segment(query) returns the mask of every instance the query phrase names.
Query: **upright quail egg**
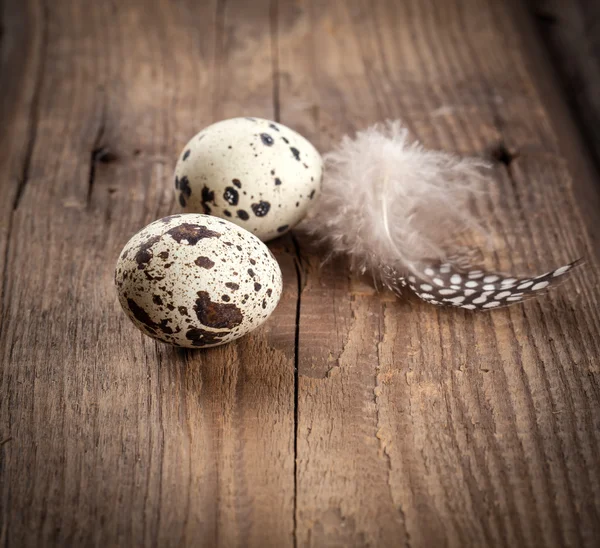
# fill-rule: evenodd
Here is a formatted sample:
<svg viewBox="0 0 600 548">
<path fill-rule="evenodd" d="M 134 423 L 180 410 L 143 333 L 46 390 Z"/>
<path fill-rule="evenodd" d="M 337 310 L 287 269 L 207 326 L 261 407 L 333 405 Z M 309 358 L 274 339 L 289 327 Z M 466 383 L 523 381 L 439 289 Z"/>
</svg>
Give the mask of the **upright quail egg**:
<svg viewBox="0 0 600 548">
<path fill-rule="evenodd" d="M 280 298 L 282 287 L 281 271 L 271 252 L 257 237 L 230 222 L 206 215 L 194 214 L 182 214 L 163 218 L 150 224 L 133 236 L 125 246 L 116 265 L 115 280 L 121 305 L 136 327 L 147 335 L 163 342 L 182 347 L 207 347 L 220 345 L 243 336 L 261 325 L 274 310 Z"/>
<path fill-rule="evenodd" d="M 175 187 L 179 203 L 185 211 L 209 214 L 228 219 L 251 232 L 265 242 L 288 231 L 303 218 L 320 191 L 322 172 L 322 158 L 313 145 L 298 133 L 279 123 L 259 118 L 233 118 L 216 123 L 206 128 L 192 138 L 184 148 L 177 163 L 175 173 Z"/>
</svg>

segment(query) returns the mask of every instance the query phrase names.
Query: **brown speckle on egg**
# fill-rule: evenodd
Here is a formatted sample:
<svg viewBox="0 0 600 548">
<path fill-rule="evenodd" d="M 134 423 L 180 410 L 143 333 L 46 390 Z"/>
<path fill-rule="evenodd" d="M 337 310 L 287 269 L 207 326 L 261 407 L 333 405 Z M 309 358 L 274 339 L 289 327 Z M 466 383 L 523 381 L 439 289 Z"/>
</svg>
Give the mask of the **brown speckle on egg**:
<svg viewBox="0 0 600 548">
<path fill-rule="evenodd" d="M 127 298 L 127 305 L 130 311 L 133 315 L 140 323 L 144 325 L 147 330 L 153 333 L 155 332 L 157 325 L 152 319 L 147 312 L 132 299 Z"/>
<path fill-rule="evenodd" d="M 220 234 L 217 232 L 209 230 L 206 226 L 201 226 L 184 223 L 177 226 L 167 232 L 174 240 L 180 243 L 185 240 L 190 245 L 195 245 L 200 240 L 204 238 L 219 238 Z"/>
<path fill-rule="evenodd" d="M 205 291 L 199 291 L 198 298 L 194 306 L 194 310 L 200 321 L 203 325 L 216 328 L 230 328 L 235 327 L 241 323 L 243 319 L 243 315 L 240 309 L 235 304 L 223 304 L 211 301 L 209 293 Z"/>
<path fill-rule="evenodd" d="M 223 195 L 223 199 L 228 203 L 233 206 L 237 205 L 239 200 L 239 196 L 238 192 L 234 187 L 228 186 L 228 188 L 227 186 Z"/>
<path fill-rule="evenodd" d="M 191 345 L 197 347 L 214 346 L 224 343 L 223 338 L 227 333 L 216 332 L 194 327 L 187 330 L 185 338 L 191 341 Z"/>
<path fill-rule="evenodd" d="M 215 263 L 210 259 L 208 257 L 200 256 L 194 261 L 197 266 L 207 269 L 210 269 L 214 267 Z"/>
<path fill-rule="evenodd" d="M 251 204 L 251 208 L 254 214 L 258 217 L 262 217 L 268 214 L 268 213 L 270 209 L 270 203 L 262 200 L 258 203 L 255 203 Z"/>
<path fill-rule="evenodd" d="M 154 244 L 159 240 L 159 236 L 155 236 L 148 239 L 143 242 L 139 247 L 135 255 L 135 260 L 137 263 L 139 269 L 143 269 L 149 262 L 153 258 L 153 253 L 151 249 Z"/>
</svg>

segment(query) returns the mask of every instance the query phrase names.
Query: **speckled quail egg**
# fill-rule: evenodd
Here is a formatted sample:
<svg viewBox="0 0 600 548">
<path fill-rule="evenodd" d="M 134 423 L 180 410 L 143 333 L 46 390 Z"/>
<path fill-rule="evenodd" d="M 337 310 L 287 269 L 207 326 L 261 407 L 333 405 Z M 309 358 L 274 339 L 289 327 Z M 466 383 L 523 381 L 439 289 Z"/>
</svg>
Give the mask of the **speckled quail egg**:
<svg viewBox="0 0 600 548">
<path fill-rule="evenodd" d="M 208 347 L 223 344 L 247 334 L 263 323 L 275 309 L 282 291 L 282 277 L 278 264 L 268 248 L 254 235 L 230 222 L 202 214 L 183 214 L 166 217 L 152 223 L 133 236 L 125 246 L 116 264 L 115 281 L 121 305 L 134 324 L 145 334 L 166 343 L 183 347 Z"/>
<path fill-rule="evenodd" d="M 227 219 L 248 230 L 264 241 L 280 236 L 296 225 L 306 214 L 320 191 L 322 172 L 322 158 L 313 145 L 298 133 L 283 125 L 272 121 L 258 118 L 234 118 L 215 123 L 194 136 L 183 149 L 175 169 L 175 187 L 178 201 L 185 211 L 209 214 Z"/>
</svg>

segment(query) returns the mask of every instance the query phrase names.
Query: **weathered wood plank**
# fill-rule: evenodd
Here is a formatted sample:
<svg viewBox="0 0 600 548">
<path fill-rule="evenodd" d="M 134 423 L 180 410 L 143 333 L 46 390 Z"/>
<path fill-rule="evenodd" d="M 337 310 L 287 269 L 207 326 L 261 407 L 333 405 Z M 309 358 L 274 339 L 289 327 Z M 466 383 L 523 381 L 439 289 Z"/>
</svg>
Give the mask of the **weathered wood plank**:
<svg viewBox="0 0 600 548">
<path fill-rule="evenodd" d="M 591 266 L 562 290 L 537 302 L 484 316 L 443 310 L 375 294 L 358 280 L 346 278 L 343 261 L 318 269 L 318 256 L 309 258 L 301 298 L 299 356 L 297 537 L 300 545 L 521 546 L 593 546 L 600 531 L 600 491 L 597 455 L 599 446 L 598 363 L 598 276 Z M 530 70 L 538 61 L 524 45 L 514 23 L 524 15 L 520 7 L 480 0 L 464 2 L 331 2 L 308 0 L 280 7 L 281 121 L 299 126 L 325 149 L 343 133 L 386 118 L 401 118 L 426 146 L 502 159 L 492 171 L 498 188 L 491 201 L 478 204 L 499 231 L 491 263 L 504 270 L 535 273 L 585 253 L 594 266 L 595 219 L 575 201 L 580 189 L 594 201 L 599 195 L 592 179 L 573 180 L 565 162 L 573 151 L 560 146 L 561 140 L 573 135 L 571 125 L 557 128 L 568 133 L 558 138 L 544 97 L 547 72 Z"/>
<path fill-rule="evenodd" d="M 593 207 L 600 202 L 571 122 L 519 8 L 490 0 L 440 1 L 211 0 L 207 2 L 31 3 L 3 5 L 1 112 L 5 130 L 0 142 L 0 246 L 4 287 L 0 334 L 0 545 L 304 546 L 401 545 L 592 546 L 600 531 L 598 316 L 597 233 Z M 400 117 L 427 146 L 499 158 L 493 173 L 498 189 L 491 200 L 477 204 L 498 229 L 493 265 L 511 271 L 540 271 L 584 253 L 592 264 L 555 295 L 510 310 L 481 316 L 434 309 L 373 291 L 368 282 L 349 276 L 344 260 L 319 268 L 320 257 L 307 240 L 289 236 L 271 244 L 284 272 L 284 296 L 271 321 L 255 334 L 225 347 L 201 352 L 181 352 L 143 338 L 121 313 L 112 286 L 112 267 L 122 244 L 145 223 L 175 211 L 170 178 L 177 152 L 195 131 L 216 119 L 244 114 L 278 118 L 305 134 L 324 151 L 343 134 L 388 117 Z M 299 340 L 295 340 L 297 304 L 300 308 Z"/>
<path fill-rule="evenodd" d="M 597 92 L 600 82 L 600 42 L 598 38 L 600 30 L 600 5 L 593 0 L 573 0 L 569 2 L 562 2 L 558 0 L 529 0 L 530 8 L 542 36 L 548 48 L 554 70 L 561 76 L 561 83 L 572 111 L 586 139 L 586 144 L 596 161 L 596 165 L 600 167 L 600 98 Z"/>
<path fill-rule="evenodd" d="M 46 38 L 43 7 L 35 2 L 23 2 L 18 4 L 12 3 L 3 3 L 0 10 L 0 26 L 2 33 L 0 40 L 0 80 L 2 84 L 2 93 L 0 97 L 0 118 L 3 122 L 3 130 L 0 136 L 0 177 L 3 193 L 0 203 L 0 303 L 3 303 L 5 273 L 8 250 L 7 244 L 12 228 L 12 210 L 18 203 L 21 192 L 27 181 L 31 154 L 35 145 L 37 108 L 41 80 L 44 70 L 42 52 Z"/>
<path fill-rule="evenodd" d="M 0 386 L 1 435 L 13 438 L 1 448 L 0 544 L 8 546 L 59 545 L 196 546 L 265 545 L 265 538 L 279 546 L 291 545 L 293 528 L 294 333 L 297 283 L 293 248 L 288 240 L 273 245 L 284 271 L 285 289 L 281 304 L 268 326 L 237 344 L 204 352 L 180 352 L 141 337 L 120 311 L 112 283 L 114 262 L 124 242 L 147 222 L 175 211 L 171 176 L 178 151 L 195 132 L 215 119 L 239 114 L 247 108 L 257 115 L 273 116 L 268 2 L 254 3 L 252 21 L 243 2 L 84 4 L 64 1 L 47 5 L 47 45 L 32 39 L 22 100 L 29 103 L 39 51 L 45 67 L 39 98 L 35 146 L 30 156 L 28 180 L 12 219 L 7 267 L 5 312 L 1 325 L 2 371 Z M 24 23 L 41 36 L 42 21 L 30 15 Z M 16 91 L 7 97 L 7 110 L 21 108 Z M 27 124 L 27 115 L 15 113 L 16 123 Z M 19 162 L 19 154 L 11 152 L 10 161 Z M 8 26 L 9 37 L 21 29 Z M 10 181 L 3 179 L 2 187 L 8 191 Z M 16 143 L 20 128 L 12 129 Z"/>
</svg>

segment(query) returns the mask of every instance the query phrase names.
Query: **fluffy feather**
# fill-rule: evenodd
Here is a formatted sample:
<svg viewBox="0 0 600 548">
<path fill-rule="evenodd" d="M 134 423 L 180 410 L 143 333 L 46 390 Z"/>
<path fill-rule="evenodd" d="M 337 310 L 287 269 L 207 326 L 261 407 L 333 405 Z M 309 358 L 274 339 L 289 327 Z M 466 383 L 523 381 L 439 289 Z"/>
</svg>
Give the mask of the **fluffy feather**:
<svg viewBox="0 0 600 548">
<path fill-rule="evenodd" d="M 349 254 L 354 268 L 361 272 L 379 269 L 383 264 L 392 266 L 405 273 L 420 274 L 422 261 L 443 261 L 461 251 L 456 243 L 459 235 L 471 228 L 483 233 L 483 227 L 471 212 L 470 203 L 473 195 L 484 191 L 488 183 L 482 176 L 481 170 L 487 166 L 484 162 L 473 159 L 462 159 L 446 153 L 426 150 L 418 143 L 409 141 L 408 131 L 398 121 L 375 125 L 357 133 L 355 139 L 345 136 L 337 148 L 324 156 L 325 172 L 322 194 L 310 224 L 310 229 L 328 243 L 332 253 Z"/>
<path fill-rule="evenodd" d="M 481 174 L 487 164 L 477 159 L 462 159 L 448 153 L 425 150 L 420 143 L 409 140 L 408 131 L 397 121 L 376 125 L 357 133 L 353 139 L 346 135 L 336 149 L 325 155 L 325 171 L 321 197 L 307 225 L 308 231 L 327 244 L 331 254 L 348 254 L 353 268 L 361 273 L 369 271 L 386 286 L 399 294 L 405 286 L 431 304 L 460 306 L 467 309 L 485 309 L 508 305 L 524 299 L 553 284 L 573 268 L 574 263 L 535 278 L 515 278 L 473 269 L 470 258 L 473 253 L 463 247 L 463 235 L 476 233 L 487 236 L 484 226 L 471 210 L 475 195 L 488 191 L 489 180 Z"/>
</svg>

